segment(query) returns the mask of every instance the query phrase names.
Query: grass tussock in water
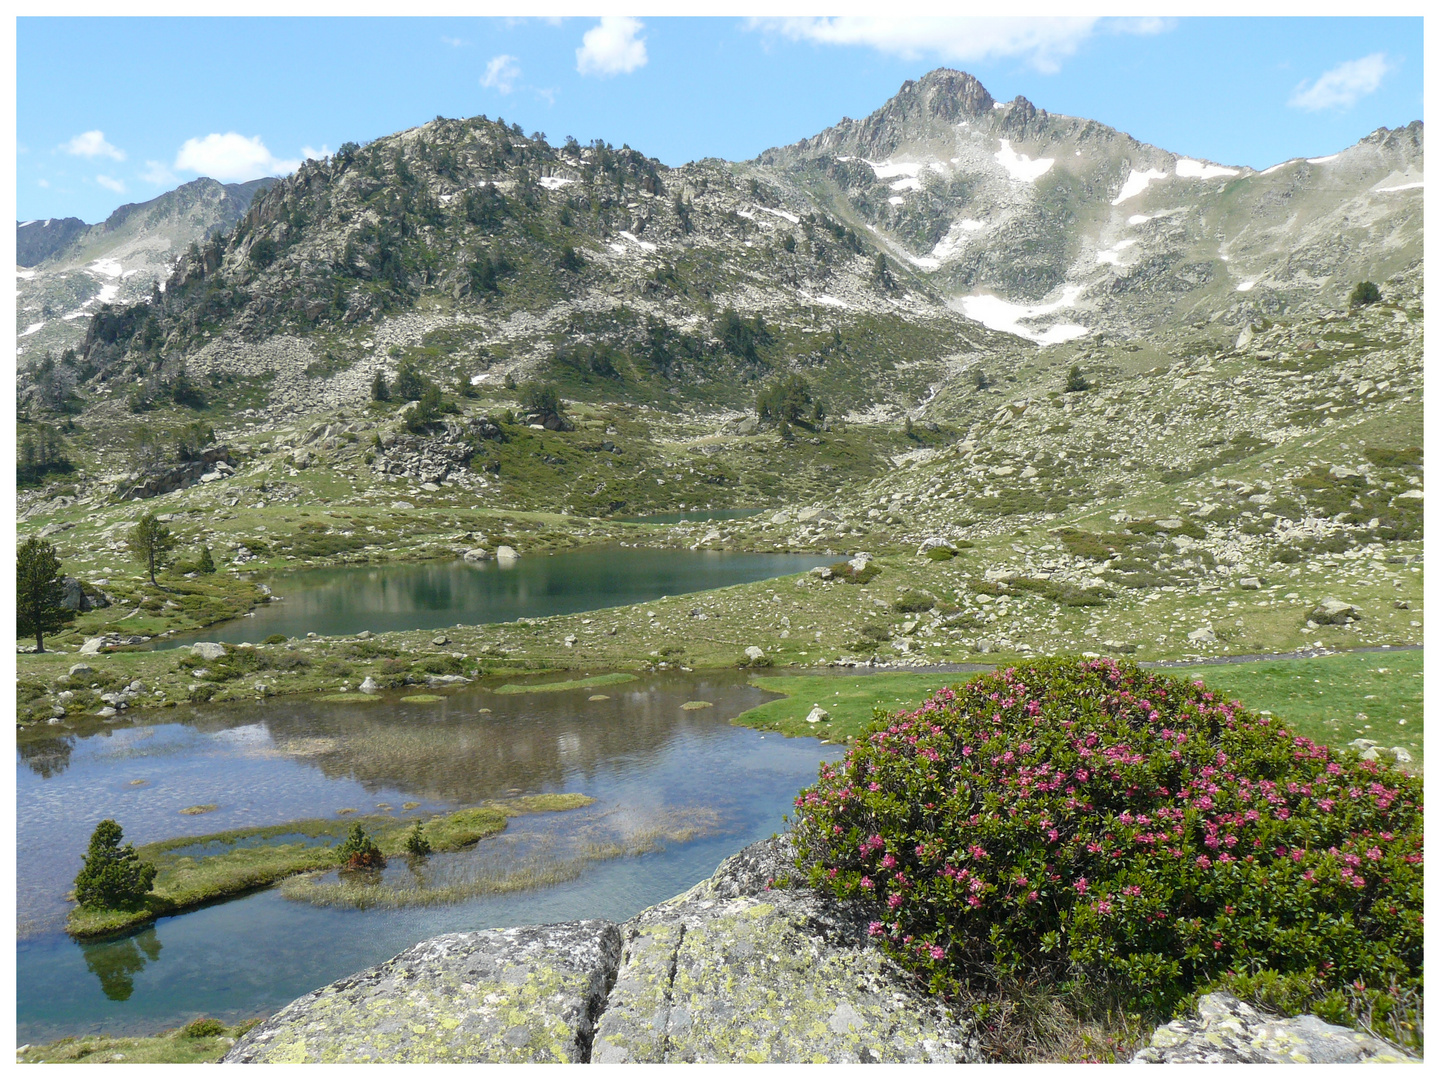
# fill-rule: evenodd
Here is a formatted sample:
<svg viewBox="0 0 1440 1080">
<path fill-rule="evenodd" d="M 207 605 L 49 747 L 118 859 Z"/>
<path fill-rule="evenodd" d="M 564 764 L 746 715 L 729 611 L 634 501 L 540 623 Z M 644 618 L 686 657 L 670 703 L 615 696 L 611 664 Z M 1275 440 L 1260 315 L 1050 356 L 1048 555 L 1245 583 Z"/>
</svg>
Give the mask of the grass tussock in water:
<svg viewBox="0 0 1440 1080">
<path fill-rule="evenodd" d="M 497 688 L 494 692 L 500 694 L 516 694 L 554 692 L 590 688 L 627 682 L 636 680 L 637 676 L 626 673 L 613 673 L 587 678 L 546 683 L 528 684 L 508 683 Z"/>
<path fill-rule="evenodd" d="M 404 855 L 406 835 L 415 822 L 382 814 L 336 819 L 310 819 L 263 827 L 231 830 L 195 837 L 179 837 L 139 847 L 136 854 L 159 868 L 153 888 L 143 903 L 125 909 L 74 908 L 67 919 L 67 932 L 78 938 L 100 937 L 135 928 L 163 916 L 267 886 L 302 873 L 335 868 L 335 850 L 355 824 L 360 823 L 386 857 Z M 436 816 L 424 822 L 424 832 L 434 851 L 455 851 L 504 831 L 509 817 L 525 814 L 571 810 L 594 803 L 592 798 L 575 792 L 526 796 Z"/>
<path fill-rule="evenodd" d="M 519 842 L 483 853 L 467 865 L 431 866 L 428 859 L 408 859 L 405 870 L 388 877 L 382 874 L 309 874 L 290 878 L 281 885 L 281 894 L 288 899 L 326 907 L 391 909 L 461 903 L 481 897 L 541 889 L 575 879 L 596 862 L 646 854 L 663 849 L 667 843 L 684 843 L 716 830 L 720 817 L 712 810 L 680 809 L 637 821 L 621 819 L 617 810 L 593 816 L 565 834 L 548 834 L 522 849 Z"/>
</svg>

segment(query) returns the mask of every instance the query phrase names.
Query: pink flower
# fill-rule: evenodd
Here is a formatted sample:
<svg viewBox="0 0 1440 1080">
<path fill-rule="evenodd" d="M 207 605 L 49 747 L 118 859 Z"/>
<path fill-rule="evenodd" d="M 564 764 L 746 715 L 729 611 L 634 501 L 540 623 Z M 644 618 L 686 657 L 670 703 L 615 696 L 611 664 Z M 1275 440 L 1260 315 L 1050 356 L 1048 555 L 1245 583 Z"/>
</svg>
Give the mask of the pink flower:
<svg viewBox="0 0 1440 1080">
<path fill-rule="evenodd" d="M 868 926 L 868 931 L 871 936 L 881 936 L 884 932 L 884 923 L 878 921 L 871 921 Z"/>
<path fill-rule="evenodd" d="M 1210 859 L 1206 855 L 1201 855 L 1196 860 L 1196 865 L 1203 869 L 1209 869 L 1212 864 Z"/>
<path fill-rule="evenodd" d="M 1078 894 L 1083 895 L 1088 891 L 1088 880 L 1083 876 L 1078 878 L 1074 886 L 1075 890 Z"/>
<path fill-rule="evenodd" d="M 862 876 L 859 883 L 862 888 L 869 889 L 874 887 L 873 881 L 867 876 Z"/>
<path fill-rule="evenodd" d="M 941 947 L 937 945 L 932 947 L 930 951 L 931 958 L 935 960 L 942 960 L 945 956 L 945 950 Z"/>
<path fill-rule="evenodd" d="M 892 869 L 897 865 L 893 855 L 887 853 L 881 861 L 880 866 L 886 869 Z"/>
<path fill-rule="evenodd" d="M 1099 914 L 1109 914 L 1112 910 L 1112 904 L 1108 901 L 1102 900 L 1096 904 L 1096 909 Z"/>
</svg>

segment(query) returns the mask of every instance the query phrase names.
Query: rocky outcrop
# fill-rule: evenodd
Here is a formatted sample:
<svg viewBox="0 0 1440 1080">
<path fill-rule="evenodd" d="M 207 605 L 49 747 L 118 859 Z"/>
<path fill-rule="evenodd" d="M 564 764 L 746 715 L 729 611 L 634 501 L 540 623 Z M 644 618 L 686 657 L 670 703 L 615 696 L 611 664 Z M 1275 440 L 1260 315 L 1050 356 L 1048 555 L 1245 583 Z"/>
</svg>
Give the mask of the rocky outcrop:
<svg viewBox="0 0 1440 1080">
<path fill-rule="evenodd" d="M 621 925 L 595 921 L 449 935 L 416 946 L 384 964 L 301 997 L 245 1036 L 225 1058 L 233 1062 L 369 1061 L 376 1062 L 956 1062 L 981 1060 L 969 1027 L 884 956 L 867 937 L 870 911 L 785 885 L 794 854 L 785 840 L 755 844 L 725 862 L 709 880 Z"/>
<path fill-rule="evenodd" d="M 197 459 L 183 462 L 157 471 L 132 477 L 130 485 L 119 492 L 117 497 L 123 500 L 147 499 L 193 485 L 217 474 L 227 475 L 235 469 L 230 449 L 222 444 L 205 448 Z"/>
<path fill-rule="evenodd" d="M 562 924 L 446 935 L 414 946 L 384 964 L 322 988 L 295 1001 L 245 1036 L 226 1056 L 225 1061 L 247 1063 L 357 1062 L 417 1063 L 528 1062 L 588 1062 L 596 1015 L 600 1014 L 619 959 L 621 941 L 618 927 L 606 921 L 589 920 Z"/>
<path fill-rule="evenodd" d="M 596 1063 L 789 1062 L 973 1062 L 982 1060 L 968 1024 L 957 1019 L 871 944 L 866 927 L 874 913 L 852 904 L 842 904 L 808 890 L 770 887 L 793 872 L 792 853 L 784 840 L 754 845 L 720 866 L 714 876 L 683 895 L 640 914 L 624 926 L 625 945 L 616 981 L 598 1025 L 592 1059 Z"/>
<path fill-rule="evenodd" d="M 1208 994 L 1199 999 L 1195 1018 L 1179 1018 L 1156 1030 L 1149 1045 L 1138 1052 L 1132 1060 L 1137 1063 L 1214 1064 L 1225 1063 L 1325 1063 L 1329 1064 L 1407 1062 L 1415 1060 L 1388 1042 L 1349 1028 L 1330 1024 L 1311 1014 L 1285 1020 L 1262 1012 L 1227 994 Z"/>
</svg>

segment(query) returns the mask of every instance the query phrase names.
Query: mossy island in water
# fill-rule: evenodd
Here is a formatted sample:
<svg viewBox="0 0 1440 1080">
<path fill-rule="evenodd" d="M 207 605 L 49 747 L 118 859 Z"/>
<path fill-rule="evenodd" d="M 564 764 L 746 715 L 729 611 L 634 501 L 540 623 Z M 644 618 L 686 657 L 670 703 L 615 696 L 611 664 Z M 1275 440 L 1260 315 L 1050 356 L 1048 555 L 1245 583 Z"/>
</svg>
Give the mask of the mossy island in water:
<svg viewBox="0 0 1440 1080">
<path fill-rule="evenodd" d="M 357 824 L 369 835 L 383 856 L 405 856 L 407 838 L 418 818 L 383 815 L 337 819 L 309 819 L 160 841 L 135 849 L 139 861 L 155 865 L 154 886 L 141 899 L 115 906 L 75 906 L 66 920 L 66 931 L 78 939 L 104 937 L 135 929 L 155 919 L 262 888 L 298 874 L 338 868 L 338 848 Z M 425 836 L 434 852 L 456 851 L 504 831 L 509 817 L 531 813 L 570 810 L 589 805 L 595 800 L 580 793 L 533 795 L 461 810 L 423 820 Z"/>
</svg>

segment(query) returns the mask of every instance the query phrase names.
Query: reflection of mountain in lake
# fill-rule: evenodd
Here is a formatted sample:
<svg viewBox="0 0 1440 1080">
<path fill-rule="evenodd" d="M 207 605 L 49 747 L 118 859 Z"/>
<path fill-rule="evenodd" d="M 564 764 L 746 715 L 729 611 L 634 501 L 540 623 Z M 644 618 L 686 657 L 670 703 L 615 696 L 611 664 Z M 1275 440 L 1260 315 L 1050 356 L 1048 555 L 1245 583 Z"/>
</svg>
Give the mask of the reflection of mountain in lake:
<svg viewBox="0 0 1440 1080">
<path fill-rule="evenodd" d="M 105 996 L 110 1000 L 127 1001 L 134 991 L 133 977 L 143 970 L 147 963 L 157 961 L 162 947 L 154 928 L 150 927 L 136 935 L 118 940 L 82 946 L 85 964 L 88 970 L 97 977 Z"/>
<path fill-rule="evenodd" d="M 396 787 L 420 797 L 465 804 L 562 786 L 573 775 L 581 788 L 598 764 L 643 767 L 681 737 L 704 736 L 722 722 L 767 698 L 738 674 L 709 676 L 704 683 L 658 676 L 607 688 L 608 701 L 590 701 L 591 690 L 500 696 L 475 687 L 431 704 L 340 704 L 316 702 L 286 704 L 283 716 L 273 704 L 257 709 L 279 752 L 320 768 L 327 777 L 357 780 L 371 790 Z M 716 704 L 702 719 L 679 708 L 697 695 Z"/>
</svg>

